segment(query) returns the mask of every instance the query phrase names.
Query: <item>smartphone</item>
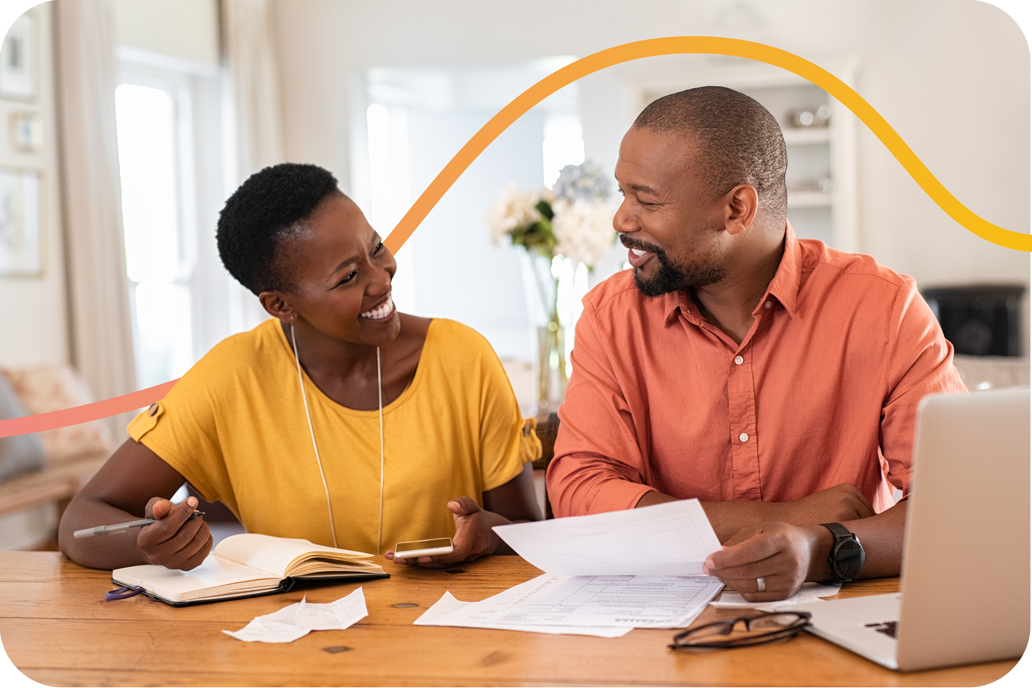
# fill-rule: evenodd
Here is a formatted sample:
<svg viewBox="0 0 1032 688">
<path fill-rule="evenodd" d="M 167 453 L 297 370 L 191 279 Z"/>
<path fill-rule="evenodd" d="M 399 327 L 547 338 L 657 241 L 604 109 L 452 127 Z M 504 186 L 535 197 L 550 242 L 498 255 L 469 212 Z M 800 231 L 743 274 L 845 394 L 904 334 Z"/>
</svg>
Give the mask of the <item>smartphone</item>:
<svg viewBox="0 0 1032 688">
<path fill-rule="evenodd" d="M 416 558 L 423 556 L 433 556 L 453 553 L 453 548 L 451 538 L 446 537 L 444 538 L 439 538 L 402 542 L 397 543 L 394 552 L 395 558 L 407 559 Z"/>
</svg>

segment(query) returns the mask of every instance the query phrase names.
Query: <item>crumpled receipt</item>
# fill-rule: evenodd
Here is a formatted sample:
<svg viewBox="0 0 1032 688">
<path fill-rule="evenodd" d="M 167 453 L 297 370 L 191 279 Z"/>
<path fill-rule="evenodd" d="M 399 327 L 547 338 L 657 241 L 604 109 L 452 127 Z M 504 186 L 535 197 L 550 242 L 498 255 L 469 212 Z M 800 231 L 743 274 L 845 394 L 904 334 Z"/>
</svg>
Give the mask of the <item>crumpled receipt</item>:
<svg viewBox="0 0 1032 688">
<path fill-rule="evenodd" d="M 238 631 L 222 631 L 228 635 L 247 642 L 287 643 L 299 639 L 313 630 L 344 630 L 368 615 L 362 587 L 350 594 L 334 602 L 326 604 L 307 603 L 304 597 L 301 602 L 283 608 L 272 614 L 256 617 L 246 626 Z"/>
<path fill-rule="evenodd" d="M 810 582 L 803 584 L 799 591 L 788 599 L 771 602 L 748 602 L 739 594 L 725 591 L 717 601 L 711 601 L 709 605 L 720 608 L 750 608 L 765 611 L 772 611 L 792 605 L 815 602 L 820 602 L 822 597 L 831 597 L 837 595 L 841 587 L 837 585 L 826 585 Z"/>
</svg>

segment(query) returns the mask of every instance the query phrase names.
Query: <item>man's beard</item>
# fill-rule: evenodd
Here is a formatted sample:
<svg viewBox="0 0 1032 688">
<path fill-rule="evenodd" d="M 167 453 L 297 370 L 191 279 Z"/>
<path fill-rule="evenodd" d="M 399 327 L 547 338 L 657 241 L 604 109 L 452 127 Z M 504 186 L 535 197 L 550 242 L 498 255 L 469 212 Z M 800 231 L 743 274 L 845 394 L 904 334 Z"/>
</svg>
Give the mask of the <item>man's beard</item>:
<svg viewBox="0 0 1032 688">
<path fill-rule="evenodd" d="M 692 264 L 681 266 L 675 264 L 659 247 L 648 247 L 653 253 L 660 266 L 656 274 L 647 280 L 642 278 L 642 270 L 638 268 L 634 269 L 634 280 L 637 287 L 644 296 L 654 298 L 675 291 L 688 291 L 690 288 L 704 286 L 718 282 L 726 276 L 726 270 L 721 266 Z"/>
</svg>

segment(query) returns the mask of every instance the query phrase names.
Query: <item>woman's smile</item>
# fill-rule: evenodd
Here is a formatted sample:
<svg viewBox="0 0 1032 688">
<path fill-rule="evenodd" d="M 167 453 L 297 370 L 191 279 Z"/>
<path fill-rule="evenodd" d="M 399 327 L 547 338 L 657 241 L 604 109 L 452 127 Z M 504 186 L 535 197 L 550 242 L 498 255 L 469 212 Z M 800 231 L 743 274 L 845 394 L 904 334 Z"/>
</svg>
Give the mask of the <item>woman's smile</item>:
<svg viewBox="0 0 1032 688">
<path fill-rule="evenodd" d="M 388 294 L 385 300 L 377 306 L 365 312 L 360 313 L 359 317 L 363 319 L 379 321 L 385 321 L 391 319 L 397 312 L 390 294 Z"/>
</svg>

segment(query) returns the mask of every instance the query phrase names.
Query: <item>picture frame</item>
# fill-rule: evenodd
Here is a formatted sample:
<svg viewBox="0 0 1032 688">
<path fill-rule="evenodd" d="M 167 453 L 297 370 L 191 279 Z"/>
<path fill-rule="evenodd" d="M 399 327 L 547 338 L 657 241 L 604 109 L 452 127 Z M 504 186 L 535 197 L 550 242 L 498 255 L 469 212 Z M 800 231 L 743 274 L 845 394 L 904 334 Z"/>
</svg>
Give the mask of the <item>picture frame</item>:
<svg viewBox="0 0 1032 688">
<path fill-rule="evenodd" d="M 0 49 L 0 98 L 30 101 L 35 99 L 37 86 L 36 71 L 36 20 L 32 14 L 24 14 L 15 21 L 9 30 Z"/>
<path fill-rule="evenodd" d="M 11 148 L 15 151 L 21 153 L 39 153 L 43 147 L 42 118 L 37 112 L 30 112 L 16 111 L 9 114 L 9 133 Z"/>
<path fill-rule="evenodd" d="M 43 272 L 40 214 L 41 180 L 37 170 L 0 167 L 0 277 L 41 277 Z"/>
</svg>

